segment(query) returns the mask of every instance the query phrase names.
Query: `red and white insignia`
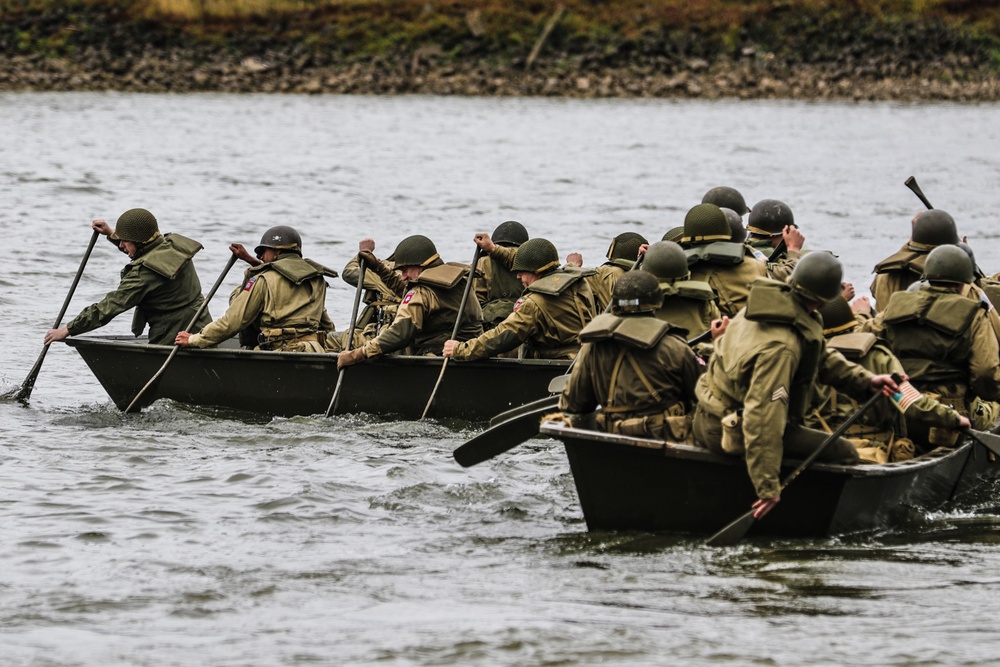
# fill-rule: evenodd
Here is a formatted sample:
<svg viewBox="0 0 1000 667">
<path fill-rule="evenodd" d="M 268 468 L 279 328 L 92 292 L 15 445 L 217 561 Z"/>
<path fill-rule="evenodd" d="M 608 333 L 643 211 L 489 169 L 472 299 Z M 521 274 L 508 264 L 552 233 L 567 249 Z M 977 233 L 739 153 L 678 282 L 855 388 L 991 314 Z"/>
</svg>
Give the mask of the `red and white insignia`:
<svg viewBox="0 0 1000 667">
<path fill-rule="evenodd" d="M 789 395 L 787 389 L 782 385 L 772 393 L 771 401 L 780 401 L 787 405 L 789 400 Z"/>
<path fill-rule="evenodd" d="M 515 303 L 513 307 L 513 311 L 517 311 L 520 306 L 523 302 L 523 298 L 519 298 Z"/>
<path fill-rule="evenodd" d="M 244 291 L 250 291 L 253 287 L 258 277 L 254 276 L 249 278 L 246 282 L 244 286 Z"/>
<path fill-rule="evenodd" d="M 411 289 L 404 297 L 401 302 L 403 305 L 408 304 L 411 300 L 415 293 L 415 291 Z"/>
</svg>

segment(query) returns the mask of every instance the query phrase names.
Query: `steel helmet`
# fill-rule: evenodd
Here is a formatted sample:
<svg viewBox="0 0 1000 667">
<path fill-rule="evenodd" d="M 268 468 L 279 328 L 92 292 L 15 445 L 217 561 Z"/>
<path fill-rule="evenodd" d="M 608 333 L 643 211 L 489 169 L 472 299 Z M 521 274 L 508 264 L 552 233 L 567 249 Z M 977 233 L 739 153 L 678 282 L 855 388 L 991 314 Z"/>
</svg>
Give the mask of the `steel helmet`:
<svg viewBox="0 0 1000 667">
<path fill-rule="evenodd" d="M 800 259 L 796 265 L 788 281 L 794 291 L 809 300 L 824 304 L 834 299 L 842 293 L 843 270 L 840 261 L 831 253 L 824 251 L 811 252 Z"/>
<path fill-rule="evenodd" d="M 746 241 L 748 233 L 746 229 L 743 225 L 742 217 L 734 210 L 726 207 L 720 207 L 725 215 L 731 230 L 731 239 L 733 242 L 742 243 Z"/>
<path fill-rule="evenodd" d="M 118 218 L 112 239 L 140 243 L 147 243 L 155 238 L 159 234 L 158 225 L 155 217 L 148 210 L 141 208 L 135 208 L 126 211 Z"/>
<path fill-rule="evenodd" d="M 649 243 L 641 234 L 633 232 L 627 232 L 618 235 L 614 238 L 606 253 L 607 259 L 625 259 L 633 261 L 637 259 L 640 245 Z"/>
<path fill-rule="evenodd" d="M 612 313 L 617 314 L 656 312 L 662 305 L 664 296 L 659 287 L 659 283 L 654 275 L 643 270 L 633 270 L 625 273 L 616 281 L 612 291 Z"/>
<path fill-rule="evenodd" d="M 491 235 L 491 240 L 498 245 L 510 247 L 518 247 L 528 240 L 529 236 L 525 227 L 519 222 L 511 220 L 500 223 Z"/>
<path fill-rule="evenodd" d="M 285 250 L 300 253 L 302 252 L 302 246 L 301 237 L 297 231 L 291 227 L 282 225 L 273 227 L 267 230 L 262 236 L 260 243 L 255 249 L 255 254 L 260 257 L 265 249 Z"/>
<path fill-rule="evenodd" d="M 913 223 L 911 238 L 908 246 L 911 250 L 928 251 L 940 245 L 957 244 L 960 240 L 957 233 L 956 224 L 951 215 L 941 209 L 932 209 L 920 213 Z"/>
<path fill-rule="evenodd" d="M 684 219 L 684 234 L 681 240 L 682 243 L 700 243 L 716 241 L 729 241 L 732 236 L 732 232 L 724 214 L 720 208 L 713 204 L 699 204 L 690 209 Z"/>
<path fill-rule="evenodd" d="M 748 218 L 747 231 L 752 234 L 768 236 L 778 236 L 782 234 L 784 227 L 790 225 L 795 226 L 793 213 L 788 205 L 781 201 L 773 199 L 765 199 L 754 205 Z"/>
<path fill-rule="evenodd" d="M 719 186 L 711 189 L 703 196 L 702 203 L 708 203 L 713 204 L 722 208 L 728 208 L 736 212 L 741 217 L 750 211 L 741 193 L 734 188 L 723 186 Z"/>
<path fill-rule="evenodd" d="M 925 264 L 923 280 L 933 282 L 963 284 L 972 283 L 975 278 L 973 261 L 966 252 L 956 245 L 942 245 L 935 248 L 928 254 Z"/>
<path fill-rule="evenodd" d="M 669 241 L 680 242 L 684 235 L 684 229 L 683 225 L 678 227 L 675 227 L 667 231 L 662 237 L 661 241 Z"/>
<path fill-rule="evenodd" d="M 681 246 L 671 241 L 660 241 L 650 245 L 643 257 L 642 270 L 649 272 L 661 280 L 686 280 L 690 275 L 687 256 Z"/>
<path fill-rule="evenodd" d="M 413 235 L 400 240 L 393 253 L 394 262 L 397 269 L 407 266 L 415 266 L 426 267 L 433 262 L 440 259 L 434 244 L 428 237 L 421 235 Z"/>
<path fill-rule="evenodd" d="M 828 337 L 852 331 L 858 326 L 855 314 L 842 294 L 823 305 L 817 312 L 822 316 L 824 335 Z"/>
<path fill-rule="evenodd" d="M 513 262 L 512 271 L 517 272 L 531 272 L 539 274 L 543 274 L 554 269 L 559 266 L 559 257 L 557 249 L 551 242 L 543 238 L 532 238 L 520 246 L 516 252 Z"/>
</svg>

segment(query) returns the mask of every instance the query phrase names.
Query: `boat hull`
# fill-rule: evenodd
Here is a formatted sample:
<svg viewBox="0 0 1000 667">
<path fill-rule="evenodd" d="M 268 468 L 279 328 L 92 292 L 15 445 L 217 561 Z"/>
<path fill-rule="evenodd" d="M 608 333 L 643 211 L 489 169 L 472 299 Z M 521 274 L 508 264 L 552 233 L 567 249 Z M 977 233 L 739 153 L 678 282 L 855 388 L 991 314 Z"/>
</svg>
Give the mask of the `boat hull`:
<svg viewBox="0 0 1000 667">
<path fill-rule="evenodd" d="M 229 347 L 205 349 L 180 349 L 157 383 L 144 394 L 138 407 L 145 407 L 162 397 L 187 404 L 230 409 L 274 416 L 325 414 L 338 380 L 337 355 L 255 351 Z M 427 417 L 486 421 L 495 414 L 548 394 L 548 385 L 552 378 L 565 373 L 570 362 L 561 360 L 493 359 L 449 364 Z M 420 418 L 437 381 L 443 361 L 440 357 L 391 356 L 346 369 L 336 413 L 368 413 L 412 419 Z M 72 337 L 66 342 L 76 349 L 117 406 L 124 410 L 163 364 L 173 347 L 142 344 L 142 340 L 123 337 Z"/>
<path fill-rule="evenodd" d="M 559 439 L 564 444 L 589 530 L 634 530 L 713 534 L 749 510 L 756 497 L 743 459 L 717 454 L 695 447 L 567 427 L 548 421 L 540 427 L 543 434 Z M 988 452 L 978 444 L 966 442 L 955 449 L 940 449 L 910 462 L 876 465 L 813 464 L 782 492 L 782 501 L 762 520 L 754 523 L 751 533 L 786 536 L 816 537 L 877 529 L 901 522 L 914 510 L 940 507 L 999 468 L 989 461 Z M 789 461 L 782 473 L 788 474 L 798 462 Z"/>
</svg>

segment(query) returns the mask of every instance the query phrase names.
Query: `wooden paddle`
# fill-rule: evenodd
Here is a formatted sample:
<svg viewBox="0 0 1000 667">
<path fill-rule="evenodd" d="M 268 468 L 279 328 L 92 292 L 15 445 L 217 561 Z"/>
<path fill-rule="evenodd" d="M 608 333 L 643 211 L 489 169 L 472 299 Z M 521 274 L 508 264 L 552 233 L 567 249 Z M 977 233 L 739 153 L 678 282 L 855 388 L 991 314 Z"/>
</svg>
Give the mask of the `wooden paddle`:
<svg viewBox="0 0 1000 667">
<path fill-rule="evenodd" d="M 345 352 L 352 349 L 353 336 L 356 328 L 357 319 L 360 301 L 364 288 L 364 281 L 366 268 L 364 258 L 359 256 L 358 260 L 359 266 L 359 273 L 357 286 L 354 300 Z M 346 369 L 346 367 L 340 370 L 334 392 L 327 410 L 325 416 L 330 418 L 336 410 Z"/>
<path fill-rule="evenodd" d="M 466 304 L 473 287 L 475 272 L 482 252 L 481 248 L 477 245 L 470 267 L 465 288 L 454 327 L 452 331 L 450 339 L 457 339 L 458 333 L 465 314 Z M 437 391 L 443 378 L 450 357 L 445 357 L 438 377 L 432 392 L 421 416 L 419 420 L 422 421 L 426 416 L 436 396 Z"/>
<path fill-rule="evenodd" d="M 94 230 L 67 295 L 52 328 L 59 328 L 66 311 L 94 247 L 97 239 L 101 235 L 98 231 Z M 44 359 L 51 343 L 45 343 L 37 359 L 25 380 L 12 398 L 21 402 L 27 402 L 31 394 Z"/>
<path fill-rule="evenodd" d="M 992 433 L 979 431 L 969 428 L 961 430 L 963 433 L 998 456 L 1000 456 L 1000 435 Z"/>
<path fill-rule="evenodd" d="M 193 328 L 215 294 L 228 272 L 236 262 L 237 257 L 234 253 L 230 258 L 222 272 L 206 297 L 187 325 L 184 330 L 187 331 Z M 124 413 L 131 413 L 138 410 L 137 403 L 144 394 L 163 374 L 178 351 L 182 346 L 175 343 L 174 347 L 160 368 L 148 382 L 142 388 L 133 399 L 126 409 Z"/>
<path fill-rule="evenodd" d="M 517 446 L 538 434 L 541 418 L 558 408 L 559 394 L 557 393 L 507 411 L 496 416 L 490 422 L 490 428 L 458 447 L 453 453 L 455 460 L 465 468 L 492 458 Z M 690 346 L 711 338 L 711 329 L 687 341 Z M 564 375 L 553 379 L 549 387 L 550 391 L 558 379 L 568 378 Z"/>
<path fill-rule="evenodd" d="M 853 414 L 829 436 L 781 482 L 781 492 L 819 457 L 826 448 L 840 438 L 847 429 L 854 423 L 884 395 L 879 391 L 873 395 Z M 710 546 L 729 546 L 737 544 L 744 538 L 756 520 L 755 514 L 757 510 L 751 509 L 712 536 L 706 543 Z"/>
</svg>

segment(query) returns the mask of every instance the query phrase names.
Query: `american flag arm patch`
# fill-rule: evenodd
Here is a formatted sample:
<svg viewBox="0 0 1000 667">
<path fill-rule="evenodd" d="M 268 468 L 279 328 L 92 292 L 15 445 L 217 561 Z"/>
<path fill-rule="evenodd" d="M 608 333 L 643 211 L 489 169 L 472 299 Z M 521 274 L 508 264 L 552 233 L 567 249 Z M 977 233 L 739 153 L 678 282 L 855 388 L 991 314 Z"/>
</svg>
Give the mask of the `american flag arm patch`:
<svg viewBox="0 0 1000 667">
<path fill-rule="evenodd" d="M 787 405 L 789 400 L 789 395 L 787 389 L 782 385 L 777 388 L 771 395 L 771 401 L 780 401 Z"/>
<path fill-rule="evenodd" d="M 250 291 L 253 287 L 258 277 L 254 276 L 248 279 L 245 284 L 243 290 L 246 291 Z"/>
<path fill-rule="evenodd" d="M 922 398 L 922 394 L 907 381 L 898 385 L 900 391 L 890 396 L 891 403 L 902 413 L 905 413 L 906 409 Z"/>
<path fill-rule="evenodd" d="M 401 303 L 405 305 L 409 303 L 414 295 L 416 291 L 412 290 L 411 289 L 404 297 Z"/>
</svg>

